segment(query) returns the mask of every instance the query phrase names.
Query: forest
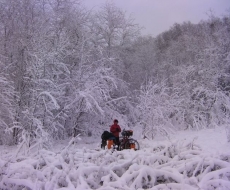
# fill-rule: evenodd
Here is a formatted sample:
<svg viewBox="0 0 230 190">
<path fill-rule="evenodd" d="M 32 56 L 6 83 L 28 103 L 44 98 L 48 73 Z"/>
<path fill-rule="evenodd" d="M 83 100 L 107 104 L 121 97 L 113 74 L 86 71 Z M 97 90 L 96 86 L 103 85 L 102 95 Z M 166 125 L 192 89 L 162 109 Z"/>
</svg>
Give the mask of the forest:
<svg viewBox="0 0 230 190">
<path fill-rule="evenodd" d="M 22 144 L 27 147 L 49 147 L 53 140 L 63 140 L 78 136 L 100 136 L 102 132 L 108 128 L 114 118 L 118 118 L 120 125 L 124 128 L 134 128 L 142 129 L 142 138 L 153 139 L 157 135 L 169 136 L 171 132 L 182 130 L 199 130 L 223 126 L 230 129 L 230 13 L 226 12 L 224 16 L 218 17 L 210 13 L 209 18 L 194 25 L 190 21 L 180 24 L 176 23 L 168 30 L 155 37 L 141 35 L 141 28 L 132 17 L 111 3 L 106 3 L 98 10 L 87 10 L 79 1 L 65 0 L 0 0 L 0 7 L 0 145 L 13 145 Z M 230 141 L 230 133 L 227 132 L 228 137 Z"/>
</svg>

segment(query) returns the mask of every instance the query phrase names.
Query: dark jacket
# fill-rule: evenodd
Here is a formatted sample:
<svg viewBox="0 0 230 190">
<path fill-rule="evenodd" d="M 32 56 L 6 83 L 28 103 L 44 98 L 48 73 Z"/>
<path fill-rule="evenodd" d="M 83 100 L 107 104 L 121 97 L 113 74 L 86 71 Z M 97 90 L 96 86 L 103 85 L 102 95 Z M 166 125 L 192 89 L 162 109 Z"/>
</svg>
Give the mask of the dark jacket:
<svg viewBox="0 0 230 190">
<path fill-rule="evenodd" d="M 110 131 L 115 137 L 119 137 L 119 132 L 121 132 L 121 129 L 119 125 L 115 123 L 110 127 Z"/>
</svg>

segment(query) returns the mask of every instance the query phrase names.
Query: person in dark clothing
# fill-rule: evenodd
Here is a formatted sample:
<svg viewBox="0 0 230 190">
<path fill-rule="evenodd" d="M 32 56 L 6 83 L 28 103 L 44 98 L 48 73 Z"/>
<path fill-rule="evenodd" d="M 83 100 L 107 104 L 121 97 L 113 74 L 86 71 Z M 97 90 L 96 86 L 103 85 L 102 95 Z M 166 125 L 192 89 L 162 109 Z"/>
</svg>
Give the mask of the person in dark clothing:
<svg viewBox="0 0 230 190">
<path fill-rule="evenodd" d="M 121 131 L 121 129 L 119 125 L 118 124 L 118 120 L 116 119 L 115 118 L 114 123 L 110 128 L 110 132 L 115 136 L 115 141 L 117 142 L 115 142 L 119 147 L 119 134 Z"/>
</svg>

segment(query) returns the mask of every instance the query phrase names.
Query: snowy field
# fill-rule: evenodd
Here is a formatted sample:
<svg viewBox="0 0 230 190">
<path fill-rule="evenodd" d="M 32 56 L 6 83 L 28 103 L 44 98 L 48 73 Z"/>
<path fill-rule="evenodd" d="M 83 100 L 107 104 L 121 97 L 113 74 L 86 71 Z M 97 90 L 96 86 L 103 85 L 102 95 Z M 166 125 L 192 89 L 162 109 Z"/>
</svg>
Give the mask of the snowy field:
<svg viewBox="0 0 230 190">
<path fill-rule="evenodd" d="M 166 190 L 217 190 L 226 190 L 230 189 L 230 145 L 227 141 L 224 127 L 219 129 L 211 129 L 199 131 L 182 131 L 172 135 L 170 140 L 159 138 L 152 141 L 146 140 L 138 140 L 141 147 L 140 151 L 128 150 L 119 151 L 103 150 L 100 149 L 100 138 L 81 138 L 74 144 L 67 142 L 55 142 L 55 146 L 50 150 L 46 150 L 32 151 L 28 153 L 24 151 L 17 152 L 17 147 L 7 146 L 0 146 L 0 189 L 13 190 L 17 190 L 21 189 L 26 190 L 42 190 L 63 189 L 70 190 L 74 189 L 81 190 L 93 189 L 104 190 L 133 190 L 137 189 Z"/>
</svg>

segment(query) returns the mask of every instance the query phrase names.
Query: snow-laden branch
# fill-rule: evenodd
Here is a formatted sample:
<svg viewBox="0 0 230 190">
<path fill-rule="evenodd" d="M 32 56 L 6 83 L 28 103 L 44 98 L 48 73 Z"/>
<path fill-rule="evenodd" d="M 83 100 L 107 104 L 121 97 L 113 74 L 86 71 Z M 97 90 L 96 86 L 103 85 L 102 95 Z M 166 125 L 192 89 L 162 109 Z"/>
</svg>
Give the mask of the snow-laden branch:
<svg viewBox="0 0 230 190">
<path fill-rule="evenodd" d="M 42 96 L 46 96 L 50 98 L 54 105 L 56 109 L 59 109 L 60 106 L 58 104 L 54 96 L 52 96 L 50 92 L 46 91 L 41 92 L 38 96 L 38 97 Z"/>
<path fill-rule="evenodd" d="M 128 150 L 118 151 L 91 149 L 86 148 L 80 149 L 72 146 L 78 137 L 72 138 L 64 149 L 54 152 L 45 149 L 39 150 L 36 154 L 32 154 L 28 157 L 18 155 L 17 158 L 10 159 L 6 156 L 0 157 L 0 171 L 2 175 L 0 179 L 0 187 L 5 188 L 11 187 L 40 188 L 79 189 L 88 189 L 107 190 L 124 189 L 128 190 L 141 189 L 159 190 L 180 189 L 196 190 L 201 189 L 208 190 L 213 189 L 226 189 L 229 185 L 230 168 L 229 155 L 216 156 L 205 153 L 196 145 L 194 141 L 182 141 L 157 143 L 152 147 L 152 142 L 147 146 L 138 151 Z"/>
</svg>

